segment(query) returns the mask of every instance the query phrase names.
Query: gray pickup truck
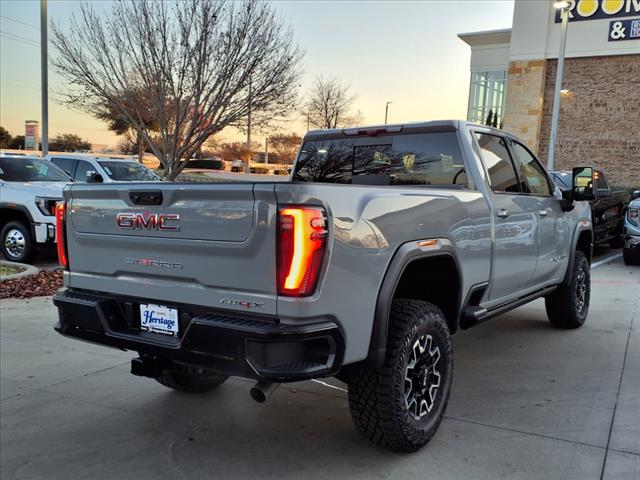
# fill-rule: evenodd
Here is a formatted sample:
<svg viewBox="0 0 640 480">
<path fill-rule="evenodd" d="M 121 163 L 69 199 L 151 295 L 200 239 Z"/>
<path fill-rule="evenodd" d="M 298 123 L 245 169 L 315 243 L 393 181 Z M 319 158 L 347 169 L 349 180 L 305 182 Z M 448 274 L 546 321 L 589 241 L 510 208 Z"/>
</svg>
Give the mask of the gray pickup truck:
<svg viewBox="0 0 640 480">
<path fill-rule="evenodd" d="M 551 325 L 561 328 L 581 327 L 588 314 L 593 233 L 588 202 L 594 193 L 582 186 L 594 181 L 591 167 L 575 168 L 574 189 L 562 195 L 533 154 L 517 138 L 498 130 L 461 121 L 442 121 L 412 124 L 307 132 L 289 182 L 190 184 L 179 183 L 73 184 L 64 189 L 65 201 L 57 206 L 58 243 L 66 288 L 53 297 L 60 314 L 55 330 L 67 336 L 136 352 L 130 371 L 182 392 L 205 392 L 220 386 L 230 375 L 256 379 L 250 395 L 262 402 L 279 383 L 334 376 L 347 382 L 350 408 L 356 429 L 377 444 L 398 451 L 415 451 L 429 441 L 442 421 L 452 385 L 453 357 L 451 335 L 543 296 Z"/>
</svg>

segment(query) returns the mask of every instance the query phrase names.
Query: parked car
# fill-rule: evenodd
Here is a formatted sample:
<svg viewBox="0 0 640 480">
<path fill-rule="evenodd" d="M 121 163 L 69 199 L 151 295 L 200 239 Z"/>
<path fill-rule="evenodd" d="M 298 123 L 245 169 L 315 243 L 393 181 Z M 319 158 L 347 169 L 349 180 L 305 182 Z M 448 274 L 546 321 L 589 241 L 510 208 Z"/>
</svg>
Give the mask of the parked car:
<svg viewBox="0 0 640 480">
<path fill-rule="evenodd" d="M 22 155 L 0 154 L 0 251 L 7 260 L 18 262 L 29 262 L 37 252 L 38 247 L 55 242 L 55 206 L 63 197 L 62 193 L 64 186 L 72 180 L 61 170 L 53 164 L 42 158 Z"/>
<path fill-rule="evenodd" d="M 218 157 L 210 157 L 212 158 L 192 159 L 188 160 L 188 164 L 183 170 L 183 172 L 205 171 L 218 170 L 224 170 L 224 164 L 223 160 Z"/>
<path fill-rule="evenodd" d="M 63 170 L 77 182 L 106 183 L 140 181 L 161 181 L 161 179 L 157 174 L 138 162 L 132 160 L 113 157 L 98 157 L 87 155 L 80 155 L 59 154 L 55 155 L 48 155 L 46 158 Z"/>
<path fill-rule="evenodd" d="M 65 189 L 65 204 L 58 209 L 65 288 L 53 297 L 60 314 L 56 330 L 63 335 L 138 352 L 131 366 L 132 374 L 154 378 L 162 385 L 181 392 L 205 392 L 216 388 L 232 374 L 257 380 L 250 395 L 263 402 L 279 383 L 339 375 L 348 385 L 350 409 L 356 429 L 376 444 L 399 451 L 416 451 L 433 437 L 445 413 L 452 385 L 453 355 L 451 335 L 538 298 L 545 298 L 547 314 L 552 325 L 566 330 L 581 327 L 588 315 L 593 234 L 588 202 L 594 193 L 581 186 L 595 179 L 592 167 L 576 168 L 571 191 L 563 198 L 540 163 L 520 139 L 497 129 L 458 120 L 307 132 L 290 182 L 233 182 L 202 185 L 167 182 L 144 188 L 127 184 L 91 185 L 74 184 Z"/>
<path fill-rule="evenodd" d="M 626 265 L 640 265 L 640 191 L 634 192 L 634 199 L 630 203 L 625 216 L 623 258 Z"/>
<path fill-rule="evenodd" d="M 630 200 L 629 193 L 625 190 L 611 190 L 604 171 L 596 169 L 594 178 L 595 186 L 595 199 L 590 202 L 593 222 L 594 236 L 594 244 L 599 246 L 607 243 L 613 248 L 620 248 L 624 245 L 623 234 L 624 217 Z M 551 173 L 555 182 L 562 191 L 569 191 L 571 187 L 572 173 L 567 171 L 555 171 Z"/>
<path fill-rule="evenodd" d="M 245 166 L 245 162 L 240 159 L 236 159 L 231 162 L 231 171 L 234 172 L 240 172 L 244 171 Z"/>
</svg>

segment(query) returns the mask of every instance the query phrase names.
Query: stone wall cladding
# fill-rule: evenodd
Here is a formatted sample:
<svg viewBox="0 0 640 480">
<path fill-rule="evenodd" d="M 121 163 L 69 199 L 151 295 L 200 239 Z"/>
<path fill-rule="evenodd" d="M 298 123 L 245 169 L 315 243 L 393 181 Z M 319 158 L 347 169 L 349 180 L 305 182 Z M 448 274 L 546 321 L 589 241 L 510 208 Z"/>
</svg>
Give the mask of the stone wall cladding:
<svg viewBox="0 0 640 480">
<path fill-rule="evenodd" d="M 543 94 L 545 83 L 546 62 L 542 60 L 534 61 L 519 61 L 511 62 L 509 66 L 507 88 L 506 108 L 503 128 L 525 141 L 532 151 L 537 152 L 539 141 L 543 103 Z"/>
<path fill-rule="evenodd" d="M 613 185 L 632 187 L 640 187 L 640 54 L 565 59 L 563 89 L 569 90 L 561 99 L 555 169 L 568 169 L 578 165 L 593 165 L 604 170 Z M 546 166 L 557 61 L 548 59 L 546 71 L 542 123 L 538 153 L 541 160 Z"/>
</svg>

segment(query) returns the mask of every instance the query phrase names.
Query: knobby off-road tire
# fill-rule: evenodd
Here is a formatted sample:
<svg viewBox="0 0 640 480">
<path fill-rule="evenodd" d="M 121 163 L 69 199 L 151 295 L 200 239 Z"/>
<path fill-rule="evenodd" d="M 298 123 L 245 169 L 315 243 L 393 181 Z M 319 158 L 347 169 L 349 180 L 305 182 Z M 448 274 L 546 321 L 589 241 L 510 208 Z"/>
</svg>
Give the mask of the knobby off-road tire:
<svg viewBox="0 0 640 480">
<path fill-rule="evenodd" d="M 556 327 L 566 329 L 574 329 L 583 325 L 587 317 L 588 313 L 590 297 L 590 268 L 589 263 L 584 253 L 580 251 L 576 251 L 570 274 L 566 281 L 562 284 L 551 294 L 545 298 L 545 303 L 547 315 L 551 324 Z"/>
<path fill-rule="evenodd" d="M 182 393 L 205 393 L 215 389 L 227 380 L 228 376 L 221 375 L 195 368 L 187 367 L 178 367 L 170 369 L 165 369 L 159 377 L 156 377 L 156 381 L 167 387 Z"/>
<path fill-rule="evenodd" d="M 626 265 L 640 265 L 640 249 L 633 250 L 629 248 L 625 248 L 623 251 L 623 260 Z"/>
<path fill-rule="evenodd" d="M 413 452 L 421 448 L 433 437 L 443 418 L 450 395 L 453 369 L 453 352 L 449 329 L 442 311 L 431 303 L 413 300 L 398 299 L 393 302 L 391 310 L 386 354 L 383 366 L 379 368 L 361 366 L 350 374 L 348 394 L 351 414 L 356 430 L 377 445 L 401 452 Z"/>
</svg>

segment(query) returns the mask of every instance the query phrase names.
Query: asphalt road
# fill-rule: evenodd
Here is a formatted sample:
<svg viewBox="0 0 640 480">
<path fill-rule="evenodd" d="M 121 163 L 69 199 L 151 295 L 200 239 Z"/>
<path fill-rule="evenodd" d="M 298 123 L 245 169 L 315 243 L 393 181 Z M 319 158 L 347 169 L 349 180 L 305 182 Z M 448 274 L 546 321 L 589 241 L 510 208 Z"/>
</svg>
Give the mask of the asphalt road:
<svg viewBox="0 0 640 480">
<path fill-rule="evenodd" d="M 250 382 L 233 378 L 211 394 L 187 397 L 166 389 L 152 380 L 133 377 L 128 373 L 131 354 L 66 339 L 51 330 L 57 315 L 49 299 L 2 300 L 0 314 L 0 479 L 27 478 L 100 478 L 343 479 L 601 479 L 640 480 L 640 268 L 624 266 L 619 257 L 594 267 L 590 316 L 584 327 L 574 331 L 557 331 L 548 325 L 541 300 L 454 336 L 456 359 L 453 390 L 446 419 L 430 444 L 416 454 L 400 455 L 378 449 L 356 434 L 351 424 L 344 384 L 328 378 L 325 385 L 312 381 L 280 387 L 266 404 L 256 404 L 249 397 Z"/>
</svg>

